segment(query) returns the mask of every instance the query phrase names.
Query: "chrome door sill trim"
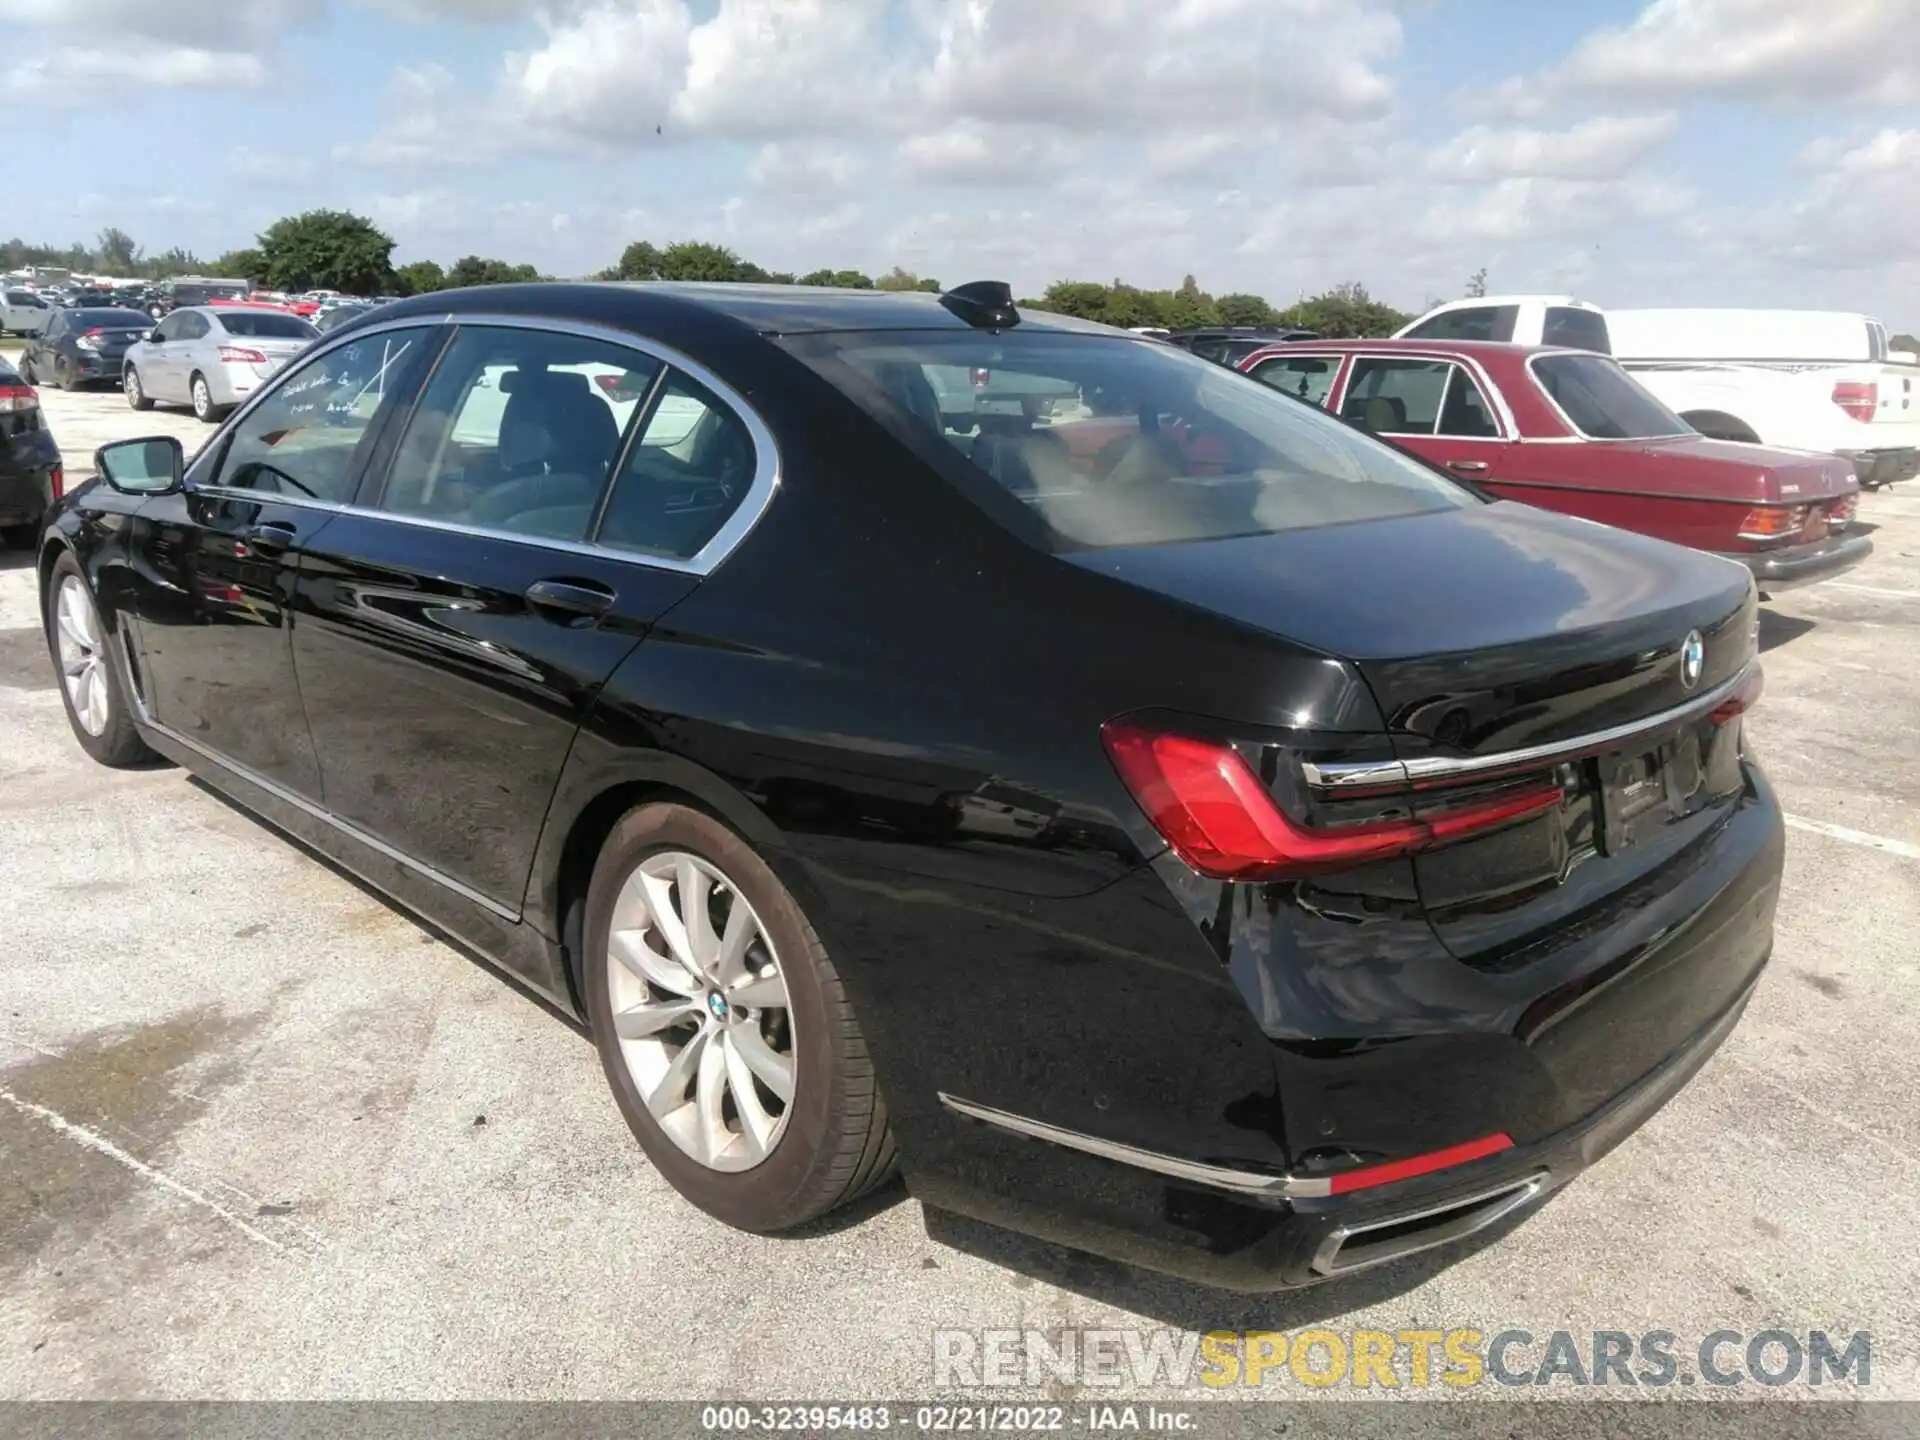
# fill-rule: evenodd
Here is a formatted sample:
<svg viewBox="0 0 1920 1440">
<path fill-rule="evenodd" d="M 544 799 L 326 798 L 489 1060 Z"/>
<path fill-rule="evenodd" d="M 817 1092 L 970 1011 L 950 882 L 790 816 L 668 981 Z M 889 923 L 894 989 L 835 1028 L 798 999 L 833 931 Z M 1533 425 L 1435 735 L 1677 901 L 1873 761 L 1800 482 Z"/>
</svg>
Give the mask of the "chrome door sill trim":
<svg viewBox="0 0 1920 1440">
<path fill-rule="evenodd" d="M 1604 751 L 1628 739 L 1684 722 L 1710 710 L 1734 694 L 1748 678 L 1754 663 L 1750 662 L 1728 680 L 1682 704 L 1650 716 L 1570 739 L 1483 756 L 1461 757 L 1426 757 L 1403 761 L 1375 761 L 1339 764 L 1301 764 L 1301 769 L 1309 785 L 1327 789 L 1423 783 L 1522 768 Z"/>
<path fill-rule="evenodd" d="M 495 901 L 336 816 L 320 806 L 156 720 L 142 703 L 137 703 L 140 723 L 212 762 L 239 779 L 262 790 L 372 850 L 507 921 L 519 924 L 521 917 L 518 912 Z"/>
<path fill-rule="evenodd" d="M 1080 1133 L 961 1099 L 941 1091 L 937 1095 L 943 1105 L 958 1114 L 1015 1133 L 1163 1175 L 1244 1194 L 1290 1198 L 1326 1197 L 1330 1192 L 1328 1177 L 1306 1178 L 1231 1169 L 1192 1161 Z"/>
</svg>

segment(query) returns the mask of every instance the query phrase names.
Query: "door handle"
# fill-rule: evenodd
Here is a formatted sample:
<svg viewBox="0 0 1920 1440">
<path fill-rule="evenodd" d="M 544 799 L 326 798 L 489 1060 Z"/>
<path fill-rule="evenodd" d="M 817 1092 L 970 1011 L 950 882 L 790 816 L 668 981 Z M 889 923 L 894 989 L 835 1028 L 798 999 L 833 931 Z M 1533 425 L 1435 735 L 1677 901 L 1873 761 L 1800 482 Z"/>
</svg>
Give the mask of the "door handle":
<svg viewBox="0 0 1920 1440">
<path fill-rule="evenodd" d="M 292 545 L 296 537 L 297 527 L 292 522 L 272 521 L 259 523 L 249 526 L 245 532 L 245 540 L 252 549 L 261 554 L 277 554 Z"/>
<path fill-rule="evenodd" d="M 526 599 L 536 611 L 549 612 L 549 618 L 558 618 L 563 623 L 572 623 L 605 615 L 615 603 L 616 595 L 614 591 L 597 583 L 572 580 L 548 579 L 531 584 L 524 593 Z"/>
<path fill-rule="evenodd" d="M 1487 462 L 1474 460 L 1453 460 L 1447 462 L 1447 468 L 1460 473 L 1483 473 L 1489 468 Z"/>
</svg>

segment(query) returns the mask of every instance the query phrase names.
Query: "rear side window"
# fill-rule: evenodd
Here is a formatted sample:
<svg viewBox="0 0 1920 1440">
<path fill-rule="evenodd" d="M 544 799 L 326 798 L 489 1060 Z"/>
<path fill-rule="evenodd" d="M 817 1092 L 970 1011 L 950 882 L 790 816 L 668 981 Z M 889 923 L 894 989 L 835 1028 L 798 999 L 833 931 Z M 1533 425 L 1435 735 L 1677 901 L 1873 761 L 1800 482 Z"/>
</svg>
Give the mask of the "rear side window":
<svg viewBox="0 0 1920 1440">
<path fill-rule="evenodd" d="M 1376 434 L 1434 435 L 1450 374 L 1456 368 L 1446 361 L 1359 358 L 1354 363 L 1341 408 L 1341 416 Z"/>
<path fill-rule="evenodd" d="M 701 551 L 742 504 L 756 473 L 757 450 L 744 422 L 724 403 L 688 376 L 671 372 L 610 496 L 596 542 L 660 558 L 690 560 Z"/>
<path fill-rule="evenodd" d="M 1498 438 L 1499 429 L 1487 400 L 1479 385 L 1465 367 L 1456 365 L 1449 380 L 1437 429 L 1438 434 L 1452 437 L 1473 438 Z"/>
<path fill-rule="evenodd" d="M 1584 350 L 1600 354 L 1611 354 L 1610 338 L 1604 316 L 1596 311 L 1566 307 L 1548 307 L 1543 322 L 1542 345 Z"/>
<path fill-rule="evenodd" d="M 1159 343 L 1097 335 L 1017 330 L 1000 336 L 979 332 L 849 332 L 788 337 L 781 342 L 883 423 L 974 502 L 1038 545 L 1066 550 L 1223 538 L 1422 513 L 1480 503 L 1476 497 L 1395 451 L 1252 379 Z M 941 371 L 971 376 L 965 389 L 935 383 Z"/>
<path fill-rule="evenodd" d="M 1542 387 L 1577 431 L 1592 439 L 1652 438 L 1692 433 L 1690 427 L 1610 359 L 1591 355 L 1542 355 L 1533 359 L 1530 366 Z"/>
<path fill-rule="evenodd" d="M 1281 392 L 1317 405 L 1323 405 L 1339 368 L 1339 357 L 1313 356 L 1289 356 L 1272 358 L 1257 365 L 1249 374 L 1255 379 Z"/>
<path fill-rule="evenodd" d="M 1520 308 L 1516 305 L 1468 307 L 1444 312 L 1407 331 L 1407 338 L 1506 342 L 1512 340 Z"/>
<path fill-rule="evenodd" d="M 195 312 L 189 312 L 179 317 L 179 326 L 170 338 L 182 340 L 192 340 L 202 338 L 210 333 L 210 323 L 205 315 Z"/>
<path fill-rule="evenodd" d="M 396 451 L 379 507 L 387 511 L 526 536 L 580 542 L 586 539 L 624 433 L 659 366 L 651 358 L 608 342 L 554 332 L 509 328 L 463 327 L 438 364 Z"/>
</svg>

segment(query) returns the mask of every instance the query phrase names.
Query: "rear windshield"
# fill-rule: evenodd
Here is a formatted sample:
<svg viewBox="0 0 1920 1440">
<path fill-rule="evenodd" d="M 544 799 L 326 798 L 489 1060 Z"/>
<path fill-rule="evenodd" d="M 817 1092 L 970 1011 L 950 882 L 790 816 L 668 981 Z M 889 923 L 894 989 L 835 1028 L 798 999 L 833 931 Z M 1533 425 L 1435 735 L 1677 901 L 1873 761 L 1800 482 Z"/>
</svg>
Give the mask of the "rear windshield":
<svg viewBox="0 0 1920 1440">
<path fill-rule="evenodd" d="M 1578 432 L 1595 439 L 1653 438 L 1691 433 L 1689 426 L 1609 359 L 1591 355 L 1555 355 L 1535 357 L 1531 365 L 1542 386 Z"/>
<path fill-rule="evenodd" d="M 122 309 L 79 309 L 69 313 L 69 325 L 76 328 L 151 329 L 154 323 L 151 317 L 141 312 Z"/>
<path fill-rule="evenodd" d="M 319 333 L 314 326 L 298 316 L 268 312 L 251 313 L 247 312 L 221 311 L 218 322 L 229 334 L 240 337 L 286 339 L 314 339 Z"/>
<path fill-rule="evenodd" d="M 1156 341 L 1017 331 L 998 335 L 976 332 L 849 332 L 791 337 L 783 343 L 930 459 L 982 506 L 1051 549 L 1107 548 L 1262 534 L 1350 521 L 1405 516 L 1481 503 L 1472 494 L 1385 445 L 1257 382 Z"/>
</svg>

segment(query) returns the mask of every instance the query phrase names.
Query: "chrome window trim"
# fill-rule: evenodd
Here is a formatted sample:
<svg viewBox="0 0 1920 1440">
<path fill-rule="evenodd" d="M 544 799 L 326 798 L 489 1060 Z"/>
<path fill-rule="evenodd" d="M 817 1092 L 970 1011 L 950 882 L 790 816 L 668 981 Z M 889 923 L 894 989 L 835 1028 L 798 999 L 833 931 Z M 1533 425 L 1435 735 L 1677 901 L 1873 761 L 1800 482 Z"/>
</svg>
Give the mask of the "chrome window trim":
<svg viewBox="0 0 1920 1440">
<path fill-rule="evenodd" d="M 1686 428 L 1666 435 L 1623 437 L 1601 437 L 1590 435 L 1574 422 L 1542 379 L 1535 367 L 1540 360 L 1572 357 L 1590 357 L 1610 363 L 1631 379 L 1627 366 L 1612 356 L 1569 349 L 1559 349 L 1548 353 L 1529 356 L 1525 363 L 1530 380 L 1570 433 L 1566 438 L 1593 443 L 1632 443 L 1645 440 L 1669 440 L 1699 434 L 1676 414 L 1675 418 Z M 1664 407 L 1666 403 L 1654 395 L 1653 398 Z"/>
<path fill-rule="evenodd" d="M 1273 347 L 1276 355 L 1298 353 L 1348 361 L 1340 387 L 1339 402 L 1343 407 L 1353 379 L 1353 364 L 1362 359 L 1419 359 L 1466 368 L 1492 406 L 1503 433 L 1497 437 L 1456 437 L 1433 435 L 1422 436 L 1419 432 L 1397 432 L 1412 438 L 1479 440 L 1484 443 L 1507 442 L 1521 438 L 1521 431 L 1501 389 L 1478 359 L 1464 355 L 1424 350 L 1367 351 L 1360 348 L 1329 353 L 1314 351 L 1311 342 L 1295 342 L 1285 348 Z M 1338 411 L 1321 405 L 1322 409 L 1338 418 Z M 1445 342 L 1425 342 L 1441 345 Z"/>
<path fill-rule="evenodd" d="M 374 335 L 401 329 L 431 329 L 462 326 L 538 330 L 596 340 L 640 353 L 697 381 L 733 412 L 747 430 L 755 452 L 754 472 L 746 493 L 730 517 L 694 556 L 680 560 L 593 541 L 574 542 L 397 513 L 346 502 L 300 501 L 308 508 L 353 514 L 481 538 L 517 542 L 705 577 L 741 545 L 770 505 L 782 482 L 781 457 L 773 434 L 755 408 L 731 385 L 679 350 L 633 332 L 572 320 L 487 313 L 423 312 L 323 336 L 224 422 L 195 457 L 195 466 L 218 449 L 229 431 L 278 390 L 286 377 L 337 348 Z M 285 497 L 192 482 L 191 465 L 187 479 L 193 491 L 265 503 L 297 503 Z M 605 493 L 610 495 L 621 476 L 615 475 Z"/>
<path fill-rule="evenodd" d="M 1531 766 L 1606 750 L 1624 740 L 1684 722 L 1708 711 L 1730 696 L 1746 681 L 1756 662 L 1750 660 L 1728 680 L 1688 701 L 1651 716 L 1567 740 L 1475 757 L 1427 757 L 1404 761 L 1378 761 L 1330 764 L 1301 763 L 1301 771 L 1310 786 L 1327 789 L 1408 784 L 1457 778 Z"/>
</svg>

